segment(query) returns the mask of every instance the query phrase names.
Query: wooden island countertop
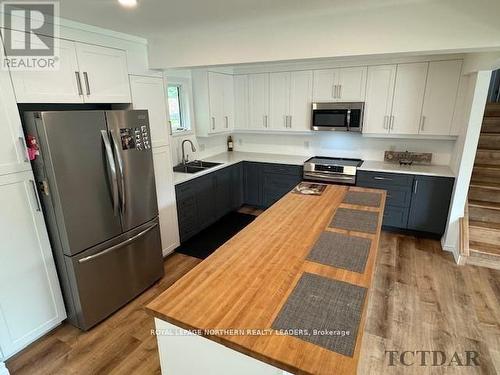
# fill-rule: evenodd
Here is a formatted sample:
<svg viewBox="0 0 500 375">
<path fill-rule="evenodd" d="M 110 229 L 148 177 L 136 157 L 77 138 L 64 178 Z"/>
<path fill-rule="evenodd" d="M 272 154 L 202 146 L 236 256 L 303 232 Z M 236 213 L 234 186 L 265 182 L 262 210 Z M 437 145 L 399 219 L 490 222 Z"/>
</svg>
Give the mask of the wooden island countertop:
<svg viewBox="0 0 500 375">
<path fill-rule="evenodd" d="M 336 185 L 329 185 L 321 196 L 311 196 L 289 193 L 261 215 L 147 306 L 148 312 L 155 317 L 187 330 L 226 329 L 244 330 L 249 329 L 271 329 L 272 324 L 300 277 L 307 272 L 357 285 L 369 289 L 374 271 L 386 197 L 385 191 Z M 309 374 L 355 374 L 357 367 L 366 317 L 369 293 L 365 299 L 353 357 L 345 356 L 292 336 L 280 335 L 238 335 L 234 336 L 204 335 L 208 339 L 289 372 Z M 372 239 L 364 273 L 358 273 L 305 260 L 320 234 L 325 230 Z M 327 227 L 335 212 L 340 207 L 379 212 L 376 234 L 372 234 L 336 229 Z M 354 191 L 377 192 L 382 195 L 379 208 L 341 203 L 348 190 Z"/>
</svg>

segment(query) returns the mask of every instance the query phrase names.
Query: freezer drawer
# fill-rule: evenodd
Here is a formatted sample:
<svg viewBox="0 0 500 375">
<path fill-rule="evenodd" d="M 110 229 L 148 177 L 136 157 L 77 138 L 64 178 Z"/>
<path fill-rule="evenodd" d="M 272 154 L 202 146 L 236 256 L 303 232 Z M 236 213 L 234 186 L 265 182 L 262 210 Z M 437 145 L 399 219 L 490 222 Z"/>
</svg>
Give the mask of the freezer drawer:
<svg viewBox="0 0 500 375">
<path fill-rule="evenodd" d="M 74 317 L 69 317 L 71 323 L 85 330 L 90 328 L 104 319 L 146 289 L 164 275 L 158 219 L 156 219 L 105 243 L 72 257 L 66 257 L 66 267 L 69 271 L 72 287 L 71 292 L 76 313 Z"/>
</svg>

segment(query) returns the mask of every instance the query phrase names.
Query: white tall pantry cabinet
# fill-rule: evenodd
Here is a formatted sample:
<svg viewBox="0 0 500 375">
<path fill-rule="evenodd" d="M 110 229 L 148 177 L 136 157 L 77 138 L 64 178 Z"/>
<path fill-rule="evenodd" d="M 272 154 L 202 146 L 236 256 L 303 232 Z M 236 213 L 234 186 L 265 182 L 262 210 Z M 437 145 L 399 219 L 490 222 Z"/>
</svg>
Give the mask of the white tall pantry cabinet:
<svg viewBox="0 0 500 375">
<path fill-rule="evenodd" d="M 166 93 L 166 85 L 161 77 L 138 76 L 130 75 L 130 83 L 133 105 L 133 109 L 148 109 L 153 151 L 153 157 L 160 226 L 160 230 L 163 255 L 165 256 L 172 252 L 180 243 L 177 218 L 176 202 L 171 149 L 169 145 L 170 135 L 170 125 L 168 119 L 168 113 Z"/>
<path fill-rule="evenodd" d="M 3 134 L 0 146 L 0 205 L 2 212 L 0 219 L 0 236 L 2 240 L 0 247 L 0 349 L 1 355 L 0 362 L 18 351 L 59 324 L 66 316 L 60 288 L 42 211 L 36 190 L 30 164 L 27 159 L 23 133 L 9 72 L 2 69 L 0 73 L 0 130 Z M 0 50 L 3 55 L 3 48 L 0 44 Z"/>
</svg>

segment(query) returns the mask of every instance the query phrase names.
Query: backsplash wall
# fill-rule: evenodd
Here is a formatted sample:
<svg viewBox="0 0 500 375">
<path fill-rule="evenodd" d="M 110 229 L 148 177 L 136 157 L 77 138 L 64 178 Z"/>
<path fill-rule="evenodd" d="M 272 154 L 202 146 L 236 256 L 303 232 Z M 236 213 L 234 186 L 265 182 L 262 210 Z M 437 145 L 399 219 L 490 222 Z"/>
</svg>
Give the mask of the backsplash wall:
<svg viewBox="0 0 500 375">
<path fill-rule="evenodd" d="M 309 135 L 267 134 L 233 134 L 235 151 L 304 155 L 314 155 L 359 158 L 369 160 L 384 161 L 384 150 L 397 150 L 419 152 L 432 152 L 432 164 L 449 165 L 456 140 L 399 139 L 393 138 L 379 138 L 365 137 L 359 134 L 352 134 L 337 132 L 320 132 Z M 226 149 L 224 143 L 222 151 Z"/>
</svg>

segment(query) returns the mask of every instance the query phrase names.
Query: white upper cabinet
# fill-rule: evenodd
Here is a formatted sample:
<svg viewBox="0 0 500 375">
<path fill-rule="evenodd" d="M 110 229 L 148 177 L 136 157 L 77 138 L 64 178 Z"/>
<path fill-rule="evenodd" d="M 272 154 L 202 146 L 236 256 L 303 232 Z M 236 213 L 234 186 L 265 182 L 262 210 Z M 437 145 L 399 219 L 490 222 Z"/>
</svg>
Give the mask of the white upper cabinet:
<svg viewBox="0 0 500 375">
<path fill-rule="evenodd" d="M 367 68 L 366 65 L 361 67 L 351 67 L 332 69 L 318 70 L 314 70 L 313 97 L 314 101 L 365 101 L 365 95 Z"/>
<path fill-rule="evenodd" d="M 365 101 L 366 78 L 367 74 L 367 67 L 365 66 L 363 67 L 358 67 L 340 68 L 338 71 L 338 95 L 337 100 L 344 101 Z"/>
<path fill-rule="evenodd" d="M 28 159 L 25 141 L 20 118 L 9 72 L 4 69 L 0 69 L 0 129 L 2 132 L 2 137 L 0 137 L 0 175 L 27 170 L 31 169 L 30 163 Z M 0 58 L 3 62 L 4 53 L 2 44 L 0 39 Z"/>
<path fill-rule="evenodd" d="M 259 73 L 257 74 L 248 74 L 248 81 L 249 105 L 249 129 L 265 129 L 269 128 L 269 73 Z"/>
<path fill-rule="evenodd" d="M 235 129 L 244 129 L 248 128 L 248 107 L 249 103 L 248 88 L 248 75 L 235 75 L 234 78 L 234 125 Z"/>
<path fill-rule="evenodd" d="M 0 275 L 0 346 L 4 356 L 8 357 L 26 346 L 59 324 L 66 316 L 54 262 L 43 215 L 36 191 L 34 179 L 31 171 L 0 176 L 0 204 L 3 212 L 9 212 L 3 218 L 0 227 L 0 235 L 2 239 L 2 247 L 0 253 L 1 270 Z"/>
<path fill-rule="evenodd" d="M 311 130 L 311 120 L 312 98 L 313 75 L 312 71 L 298 71 L 291 73 L 290 88 L 291 86 L 290 95 L 290 113 L 289 128 L 292 130 L 307 131 Z"/>
<path fill-rule="evenodd" d="M 228 131 L 234 128 L 234 122 L 235 118 L 234 113 L 234 83 L 232 75 L 224 74 L 222 78 L 223 86 L 223 127 L 224 131 Z"/>
<path fill-rule="evenodd" d="M 269 124 L 271 129 L 287 129 L 289 126 L 290 100 L 290 72 L 270 73 L 270 86 L 269 90 L 270 96 L 270 105 Z"/>
<path fill-rule="evenodd" d="M 165 146 L 163 147 L 157 147 L 153 149 L 153 157 L 159 217 L 161 240 L 163 251 L 163 256 L 169 255 L 180 243 L 179 234 L 177 212 L 172 160 L 170 147 Z"/>
<path fill-rule="evenodd" d="M 169 144 L 170 127 L 167 114 L 168 112 L 164 85 L 162 77 L 151 77 L 130 75 L 130 81 L 133 109 L 144 109 L 148 110 L 149 119 L 152 143 L 152 147 L 156 147 L 165 146 Z"/>
<path fill-rule="evenodd" d="M 81 78 L 79 70 L 75 46 L 73 41 L 60 40 L 60 50 L 59 69 L 51 71 L 47 70 L 37 71 L 12 71 L 11 73 L 17 99 L 21 103 L 38 103 L 42 102 L 53 103 L 81 103 L 83 100 L 83 89 L 81 85 Z"/>
<path fill-rule="evenodd" d="M 83 90 L 85 97 L 85 102 L 90 103 L 129 103 L 131 100 L 126 55 L 125 51 L 121 50 L 86 44 L 76 43 L 76 47 L 79 69 L 82 75 L 83 85 Z"/>
<path fill-rule="evenodd" d="M 392 112 L 392 117 L 390 123 L 390 132 L 394 134 L 409 135 L 414 135 L 419 133 L 425 88 L 428 66 L 427 62 L 420 63 L 398 64 L 397 69 Z"/>
<path fill-rule="evenodd" d="M 210 116 L 211 123 L 210 132 L 215 133 L 222 132 L 224 129 L 224 83 L 223 74 L 209 72 L 208 75 L 209 100 Z"/>
<path fill-rule="evenodd" d="M 34 71 L 11 71 L 12 79 L 18 103 L 131 103 L 126 54 L 125 51 L 116 49 L 63 40 L 59 40 L 60 46 L 59 69 L 52 71 L 48 70 Z"/>
<path fill-rule="evenodd" d="M 451 124 L 457 96 L 458 89 L 462 66 L 462 60 L 454 61 L 442 61 L 430 62 L 428 72 L 419 133 L 430 135 L 449 135 L 451 132 Z"/>
<path fill-rule="evenodd" d="M 338 78 L 338 69 L 326 69 L 324 70 L 315 70 L 313 73 L 314 78 L 313 87 L 313 100 L 317 102 L 326 101 L 332 101 L 336 100 L 337 96 Z"/>
<path fill-rule="evenodd" d="M 312 93 L 312 71 L 297 71 L 295 72 L 289 72 L 271 73 L 270 78 L 270 128 L 275 129 L 293 131 L 297 130 L 302 131 L 310 130 Z"/>
<path fill-rule="evenodd" d="M 205 70 L 197 70 L 192 72 L 194 108 L 196 118 L 197 136 L 203 136 L 227 132 L 232 131 L 234 124 L 234 84 L 232 75 L 215 72 L 209 72 Z"/>
<path fill-rule="evenodd" d="M 397 65 L 382 65 L 380 66 L 372 66 L 368 67 L 366 91 L 366 98 L 364 114 L 364 120 L 363 133 L 368 134 L 380 134 L 389 132 L 390 118 L 392 111 L 392 107 Z"/>
</svg>

